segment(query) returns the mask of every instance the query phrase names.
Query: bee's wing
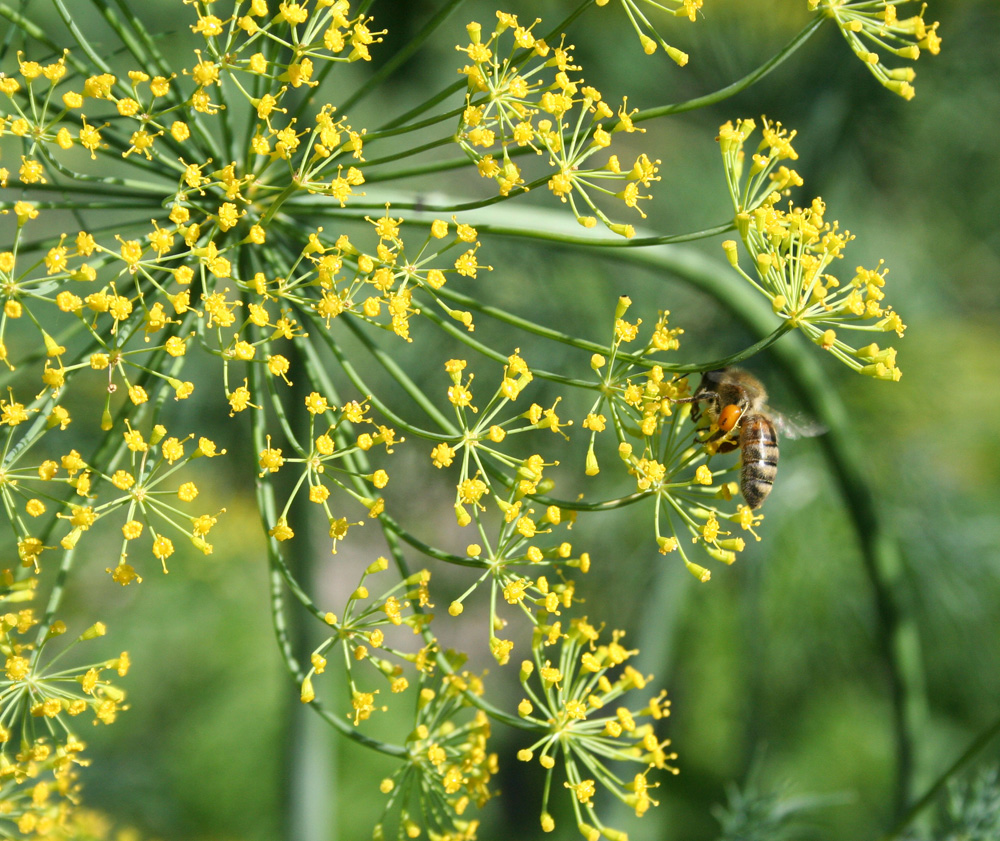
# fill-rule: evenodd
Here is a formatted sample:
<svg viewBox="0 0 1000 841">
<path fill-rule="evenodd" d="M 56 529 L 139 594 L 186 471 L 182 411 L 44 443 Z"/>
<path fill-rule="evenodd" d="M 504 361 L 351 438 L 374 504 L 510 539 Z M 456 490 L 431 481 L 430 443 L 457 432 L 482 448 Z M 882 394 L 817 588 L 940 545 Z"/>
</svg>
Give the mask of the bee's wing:
<svg viewBox="0 0 1000 841">
<path fill-rule="evenodd" d="M 825 426 L 804 415 L 795 413 L 791 414 L 785 414 L 768 407 L 767 411 L 775 426 L 782 435 L 790 439 L 813 437 L 824 434 L 827 430 Z"/>
</svg>

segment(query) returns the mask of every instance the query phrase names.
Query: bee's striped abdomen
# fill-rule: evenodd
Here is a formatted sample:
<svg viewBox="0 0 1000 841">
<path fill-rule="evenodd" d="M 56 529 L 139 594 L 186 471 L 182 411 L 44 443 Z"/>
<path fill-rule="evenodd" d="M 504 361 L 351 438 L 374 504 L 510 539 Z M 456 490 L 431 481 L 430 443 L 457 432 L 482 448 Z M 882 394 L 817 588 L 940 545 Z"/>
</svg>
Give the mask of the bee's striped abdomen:
<svg viewBox="0 0 1000 841">
<path fill-rule="evenodd" d="M 754 414 L 743 418 L 741 425 L 740 442 L 742 453 L 742 465 L 740 478 L 741 492 L 748 506 L 752 509 L 760 507 L 770 492 L 776 475 L 779 452 L 776 431 L 772 422 L 764 414 Z"/>
</svg>

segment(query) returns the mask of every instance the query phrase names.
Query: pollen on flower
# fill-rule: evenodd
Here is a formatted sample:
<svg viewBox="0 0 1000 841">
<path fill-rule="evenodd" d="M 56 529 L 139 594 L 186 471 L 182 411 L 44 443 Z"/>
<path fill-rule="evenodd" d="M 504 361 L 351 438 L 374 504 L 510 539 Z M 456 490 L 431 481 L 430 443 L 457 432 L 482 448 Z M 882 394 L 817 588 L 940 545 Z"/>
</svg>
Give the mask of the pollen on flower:
<svg viewBox="0 0 1000 841">
<path fill-rule="evenodd" d="M 447 467 L 451 465 L 455 456 L 455 450 L 446 443 L 442 442 L 433 448 L 431 455 L 433 465 L 437 468 Z"/>
</svg>

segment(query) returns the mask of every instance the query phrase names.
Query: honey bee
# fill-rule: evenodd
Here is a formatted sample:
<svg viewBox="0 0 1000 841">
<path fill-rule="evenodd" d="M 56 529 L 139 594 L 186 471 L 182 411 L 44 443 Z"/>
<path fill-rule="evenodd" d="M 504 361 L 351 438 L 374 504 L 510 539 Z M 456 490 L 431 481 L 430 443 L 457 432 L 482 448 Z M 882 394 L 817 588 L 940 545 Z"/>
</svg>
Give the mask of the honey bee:
<svg viewBox="0 0 1000 841">
<path fill-rule="evenodd" d="M 791 438 L 819 435 L 825 430 L 818 425 L 794 421 L 767 406 L 767 391 L 758 379 L 742 369 L 730 367 L 704 373 L 700 384 L 692 397 L 679 401 L 696 403 L 691 418 L 698 421 L 703 405 L 706 416 L 719 430 L 709 441 L 715 452 L 725 453 L 740 448 L 741 454 L 740 491 L 750 509 L 758 509 L 769 495 L 776 477 L 779 454 L 777 430 Z"/>
</svg>

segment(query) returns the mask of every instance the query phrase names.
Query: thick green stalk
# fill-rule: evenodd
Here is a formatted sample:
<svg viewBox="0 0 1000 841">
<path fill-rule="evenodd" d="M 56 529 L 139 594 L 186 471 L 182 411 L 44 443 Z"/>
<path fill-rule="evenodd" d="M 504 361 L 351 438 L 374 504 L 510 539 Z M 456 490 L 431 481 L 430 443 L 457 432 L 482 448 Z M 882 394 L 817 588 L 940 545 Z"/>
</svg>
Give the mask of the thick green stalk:
<svg viewBox="0 0 1000 841">
<path fill-rule="evenodd" d="M 461 221 L 472 222 L 480 233 L 538 241 L 548 244 L 594 248 L 634 249 L 657 245 L 677 244 L 705 239 L 735 230 L 735 224 L 730 221 L 699 230 L 675 234 L 606 238 L 576 233 L 582 229 L 565 214 L 538 206 L 498 207 L 493 205 L 486 214 L 470 214 Z M 459 199 L 442 198 L 440 192 L 433 193 L 441 204 L 430 206 L 419 191 L 394 191 L 393 197 L 405 196 L 407 200 L 400 202 L 392 201 L 384 190 L 367 194 L 373 200 L 362 204 L 351 203 L 346 209 L 325 201 L 321 205 L 315 196 L 298 196 L 288 201 L 288 207 L 307 207 L 309 211 L 331 219 L 365 220 L 372 210 L 383 210 L 388 199 L 393 210 L 406 209 L 410 211 L 406 219 L 406 226 L 430 226 L 436 217 L 448 216 L 458 210 Z M 530 221 L 536 215 L 546 226 L 540 229 L 534 228 Z M 496 221 L 479 222 L 482 218 Z M 468 159 L 463 159 L 463 165 L 468 165 Z"/>
</svg>

